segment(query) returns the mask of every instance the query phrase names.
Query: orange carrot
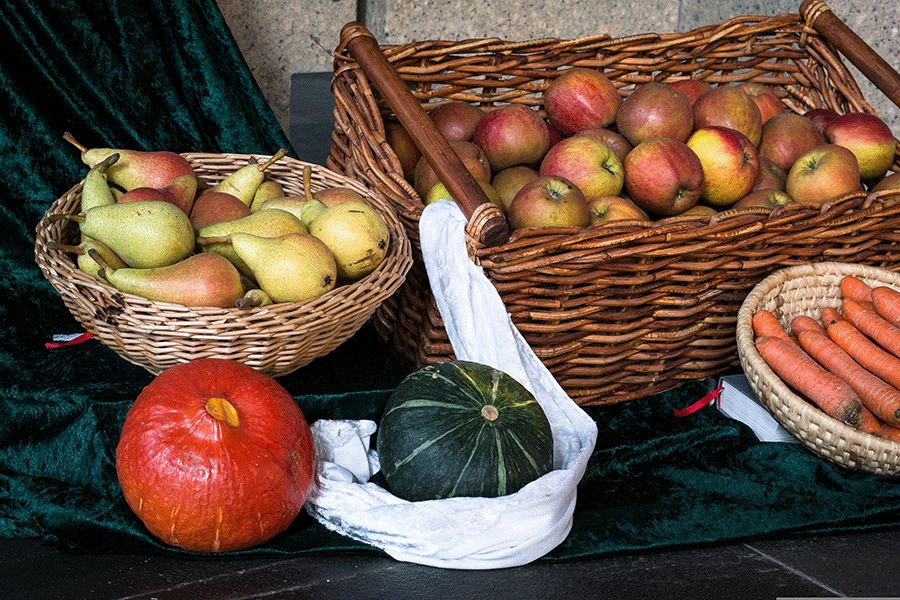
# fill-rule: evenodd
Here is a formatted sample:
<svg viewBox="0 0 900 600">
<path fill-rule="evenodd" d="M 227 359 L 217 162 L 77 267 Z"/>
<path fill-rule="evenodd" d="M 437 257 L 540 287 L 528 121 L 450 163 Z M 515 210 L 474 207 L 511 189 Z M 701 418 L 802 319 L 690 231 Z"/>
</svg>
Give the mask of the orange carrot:
<svg viewBox="0 0 900 600">
<path fill-rule="evenodd" d="M 798 315 L 793 318 L 790 325 L 792 334 L 796 336 L 802 331 L 815 331 L 823 334 L 827 334 L 825 327 L 817 320 L 807 315 Z"/>
<path fill-rule="evenodd" d="M 844 320 L 839 311 L 830 307 L 826 307 L 822 309 L 820 317 L 823 323 L 826 327 L 831 323 L 832 323 Z"/>
<path fill-rule="evenodd" d="M 846 382 L 857 394 L 866 408 L 883 420 L 889 423 L 900 423 L 900 391 L 890 385 L 861 366 L 825 333 L 811 330 L 802 330 L 797 333 L 800 346 L 815 360 L 826 369 Z"/>
<path fill-rule="evenodd" d="M 863 367 L 889 384 L 896 388 L 900 388 L 900 359 L 892 355 L 881 348 L 861 332 L 850 322 L 844 319 L 830 320 L 825 321 L 828 334 L 838 345 Z"/>
<path fill-rule="evenodd" d="M 821 366 L 797 345 L 775 336 L 766 336 L 756 339 L 756 347 L 764 361 L 785 383 L 807 398 L 827 414 L 854 427 L 859 426 L 861 400 L 855 391 L 845 382 Z"/>
<path fill-rule="evenodd" d="M 864 408 L 862 409 L 859 430 L 882 438 L 896 442 L 900 442 L 900 428 L 892 426 L 879 420 L 876 416 Z"/>
<path fill-rule="evenodd" d="M 751 323 L 756 337 L 776 336 L 791 342 L 796 342 L 790 336 L 773 313 L 765 309 L 759 309 L 753 314 Z"/>
<path fill-rule="evenodd" d="M 900 329 L 881 317 L 875 310 L 867 309 L 856 302 L 848 299 L 843 301 L 842 309 L 844 317 L 858 329 L 882 348 L 895 356 L 900 357 Z"/>
<path fill-rule="evenodd" d="M 876 286 L 872 291 L 872 301 L 876 312 L 893 325 L 900 327 L 900 292 L 888 286 Z"/>
<path fill-rule="evenodd" d="M 862 280 L 854 276 L 845 276 L 840 283 L 840 289 L 843 298 L 848 298 L 860 302 L 872 302 L 872 288 Z"/>
</svg>

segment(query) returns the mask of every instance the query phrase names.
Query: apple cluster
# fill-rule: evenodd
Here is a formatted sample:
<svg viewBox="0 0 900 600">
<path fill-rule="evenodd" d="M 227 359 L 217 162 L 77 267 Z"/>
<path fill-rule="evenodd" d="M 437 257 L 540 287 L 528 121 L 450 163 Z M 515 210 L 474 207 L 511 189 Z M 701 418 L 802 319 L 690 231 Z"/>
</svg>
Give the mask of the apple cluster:
<svg viewBox="0 0 900 600">
<path fill-rule="evenodd" d="M 751 206 L 772 208 L 792 202 L 820 205 L 855 191 L 900 188 L 900 173 L 891 173 L 897 141 L 886 123 L 874 114 L 859 112 L 844 114 L 823 107 L 801 114 L 791 111 L 772 89 L 758 82 L 715 85 L 696 79 L 644 83 L 625 95 L 600 70 L 578 67 L 563 71 L 543 92 L 543 111 L 518 102 L 490 109 L 459 101 L 442 102 L 429 111 L 432 120 L 491 201 L 501 208 L 513 229 L 540 226 L 585 226 L 620 219 L 653 220 L 681 214 L 713 214 L 726 209 Z M 398 157 L 404 174 L 425 204 L 451 197 L 408 133 L 397 122 L 386 122 L 386 138 Z"/>
</svg>

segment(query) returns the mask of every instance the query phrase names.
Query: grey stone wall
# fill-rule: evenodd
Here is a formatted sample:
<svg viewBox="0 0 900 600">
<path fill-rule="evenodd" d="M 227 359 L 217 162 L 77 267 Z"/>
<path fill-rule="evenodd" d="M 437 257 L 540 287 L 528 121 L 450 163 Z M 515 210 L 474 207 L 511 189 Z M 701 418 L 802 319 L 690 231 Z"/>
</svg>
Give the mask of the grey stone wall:
<svg viewBox="0 0 900 600">
<path fill-rule="evenodd" d="M 497 37 L 510 40 L 525 40 L 549 37 L 567 39 L 602 33 L 619 36 L 648 32 L 681 32 L 703 25 L 716 24 L 738 15 L 776 15 L 798 11 L 801 0 L 771 0 L 767 1 L 729 0 L 484 0 L 472 4 L 467 0 L 216 0 L 259 85 L 286 133 L 289 132 L 291 76 L 296 73 L 330 72 L 332 68 L 330 53 L 336 46 L 343 24 L 360 19 L 383 44 L 398 44 L 416 40 Z M 830 9 L 895 68 L 900 68 L 900 4 L 892 0 L 827 0 Z M 866 97 L 897 134 L 900 129 L 900 109 L 858 72 L 854 72 Z"/>
</svg>

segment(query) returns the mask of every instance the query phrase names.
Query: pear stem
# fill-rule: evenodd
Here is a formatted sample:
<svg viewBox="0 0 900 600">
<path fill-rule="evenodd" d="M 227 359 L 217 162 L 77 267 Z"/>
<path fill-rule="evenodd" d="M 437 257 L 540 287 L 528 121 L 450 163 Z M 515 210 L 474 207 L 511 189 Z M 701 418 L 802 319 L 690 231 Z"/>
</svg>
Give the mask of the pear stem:
<svg viewBox="0 0 900 600">
<path fill-rule="evenodd" d="M 66 131 L 63 135 L 63 139 L 70 143 L 77 148 L 83 153 L 89 150 L 85 146 L 78 142 L 70 132 Z"/>
<path fill-rule="evenodd" d="M 108 279 L 107 274 L 109 272 L 114 272 L 115 270 L 106 263 L 101 254 L 94 248 L 89 248 L 87 251 L 87 255 L 99 265 L 98 274 L 101 278 Z"/>
<path fill-rule="evenodd" d="M 287 152 L 283 147 L 270 158 L 264 163 L 263 163 L 258 167 L 260 171 L 264 171 L 270 166 L 285 156 Z"/>
<path fill-rule="evenodd" d="M 308 165 L 304 167 L 303 176 L 303 187 L 305 196 L 308 201 L 312 198 L 311 185 L 311 179 L 312 169 Z"/>
</svg>

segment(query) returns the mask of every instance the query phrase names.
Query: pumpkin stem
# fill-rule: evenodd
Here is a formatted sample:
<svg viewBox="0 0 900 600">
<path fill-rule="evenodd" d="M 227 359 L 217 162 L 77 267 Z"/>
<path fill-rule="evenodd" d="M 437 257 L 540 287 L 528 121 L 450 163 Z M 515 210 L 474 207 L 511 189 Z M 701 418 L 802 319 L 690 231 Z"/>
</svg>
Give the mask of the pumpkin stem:
<svg viewBox="0 0 900 600">
<path fill-rule="evenodd" d="M 499 411 L 495 406 L 491 405 L 484 405 L 481 410 L 481 414 L 485 419 L 489 421 L 493 421 L 497 419 L 499 415 Z"/>
<path fill-rule="evenodd" d="M 210 397 L 205 404 L 205 408 L 209 415 L 218 420 L 223 421 L 229 425 L 235 427 L 239 426 L 239 420 L 236 408 L 226 399 L 219 397 Z"/>
</svg>

